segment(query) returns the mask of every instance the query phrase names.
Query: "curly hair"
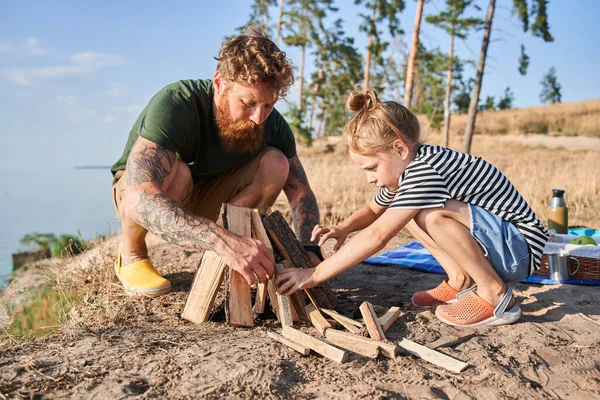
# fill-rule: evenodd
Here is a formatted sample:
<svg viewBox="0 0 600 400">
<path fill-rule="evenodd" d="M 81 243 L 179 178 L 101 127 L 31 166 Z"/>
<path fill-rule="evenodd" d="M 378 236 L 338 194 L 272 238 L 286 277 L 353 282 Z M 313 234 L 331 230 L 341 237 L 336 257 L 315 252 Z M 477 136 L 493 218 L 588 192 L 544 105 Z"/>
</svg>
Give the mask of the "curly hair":
<svg viewBox="0 0 600 400">
<path fill-rule="evenodd" d="M 348 110 L 355 113 L 346 124 L 344 128 L 346 143 L 350 151 L 363 155 L 371 155 L 389 150 L 395 140 L 400 139 L 410 147 L 420 145 L 420 126 L 417 118 L 412 112 L 402 105 L 393 101 L 380 102 L 376 90 L 371 89 L 365 90 L 356 89 L 351 92 L 347 101 Z"/>
<path fill-rule="evenodd" d="M 241 34 L 224 41 L 216 58 L 217 68 L 225 80 L 253 85 L 257 83 L 269 83 L 277 93 L 279 98 L 283 98 L 294 81 L 291 61 L 286 57 L 286 53 L 279 49 L 266 33 L 254 26 L 247 26 Z"/>
</svg>

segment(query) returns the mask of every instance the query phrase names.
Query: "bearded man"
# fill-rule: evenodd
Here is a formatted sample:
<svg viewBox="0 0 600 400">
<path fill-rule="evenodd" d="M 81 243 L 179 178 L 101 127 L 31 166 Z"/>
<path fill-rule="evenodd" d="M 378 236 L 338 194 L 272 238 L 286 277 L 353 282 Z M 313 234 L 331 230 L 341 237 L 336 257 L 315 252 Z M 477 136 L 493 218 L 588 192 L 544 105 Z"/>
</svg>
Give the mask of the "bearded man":
<svg viewBox="0 0 600 400">
<path fill-rule="evenodd" d="M 319 250 L 310 240 L 312 228 L 320 221 L 317 204 L 297 154 L 293 135 L 288 124 L 274 107 L 278 99 L 284 97 L 293 82 L 293 69 L 285 54 L 259 29 L 249 28 L 239 35 L 223 42 L 217 58 L 217 69 L 212 80 L 185 80 L 166 86 L 153 97 L 132 128 L 122 156 L 111 168 L 114 175 L 113 200 L 122 221 L 122 235 L 114 271 L 128 293 L 156 296 L 166 293 L 171 289 L 170 283 L 157 272 L 148 258 L 145 236 L 150 232 L 172 243 L 215 252 L 230 266 L 242 274 L 249 283 L 262 282 L 273 274 L 274 255 L 262 242 L 249 237 L 240 237 L 215 224 L 222 202 L 256 209 L 272 206 L 283 189 L 293 211 L 296 232 L 316 264 Z"/>
</svg>

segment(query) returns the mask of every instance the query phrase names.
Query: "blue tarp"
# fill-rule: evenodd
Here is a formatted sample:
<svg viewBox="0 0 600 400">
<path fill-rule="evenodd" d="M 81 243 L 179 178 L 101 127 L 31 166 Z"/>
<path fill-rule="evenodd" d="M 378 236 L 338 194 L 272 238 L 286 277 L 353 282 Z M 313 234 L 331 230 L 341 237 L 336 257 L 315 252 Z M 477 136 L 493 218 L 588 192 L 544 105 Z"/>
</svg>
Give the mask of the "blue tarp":
<svg viewBox="0 0 600 400">
<path fill-rule="evenodd" d="M 445 274 L 444 270 L 431 254 L 428 250 L 426 250 L 418 241 L 414 241 L 391 251 L 383 253 L 365 260 L 364 263 L 379 265 L 395 265 L 430 273 Z M 535 274 L 521 282 L 527 283 L 546 284 L 572 284 L 600 286 L 600 281 L 573 279 L 558 282 L 543 276 Z"/>
</svg>

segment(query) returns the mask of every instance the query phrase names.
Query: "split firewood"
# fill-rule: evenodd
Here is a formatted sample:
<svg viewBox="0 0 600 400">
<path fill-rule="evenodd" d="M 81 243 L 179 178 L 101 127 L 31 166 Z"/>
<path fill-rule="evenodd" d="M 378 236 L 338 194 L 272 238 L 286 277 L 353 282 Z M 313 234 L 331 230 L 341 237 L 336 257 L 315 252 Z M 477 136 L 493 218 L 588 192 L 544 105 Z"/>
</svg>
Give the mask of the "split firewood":
<svg viewBox="0 0 600 400">
<path fill-rule="evenodd" d="M 343 363 L 347 361 L 348 357 L 348 353 L 345 351 L 304 333 L 294 328 L 287 326 L 283 326 L 282 331 L 282 335 L 285 337 L 303 345 L 331 360 L 339 363 Z"/>
<path fill-rule="evenodd" d="M 301 244 L 297 239 L 293 231 L 283 217 L 277 210 L 263 218 L 264 225 L 274 246 L 278 250 L 282 257 L 290 261 L 294 267 L 301 268 L 313 268 L 312 262 Z M 325 281 L 315 287 L 307 290 L 310 296 L 311 300 L 317 308 L 334 308 L 338 301 L 337 297 Z"/>
<path fill-rule="evenodd" d="M 325 337 L 334 344 L 338 346 L 369 358 L 377 358 L 380 347 L 378 343 L 373 341 L 365 341 L 357 340 L 357 336 L 350 333 L 341 331 L 334 329 L 327 329 L 325 332 Z"/>
<path fill-rule="evenodd" d="M 381 326 L 376 315 L 373 307 L 370 303 L 365 301 L 361 305 L 359 308 L 363 317 L 364 322 L 371 338 L 375 340 L 385 340 L 385 336 Z"/>
<path fill-rule="evenodd" d="M 325 308 L 322 308 L 319 310 L 328 315 L 352 333 L 355 334 L 360 334 L 363 324 L 360 322 L 347 317 L 340 314 L 333 310 Z"/>
<path fill-rule="evenodd" d="M 268 331 L 267 336 L 279 342 L 300 353 L 306 356 L 310 353 L 310 348 L 301 344 L 295 342 L 272 331 Z"/>
<path fill-rule="evenodd" d="M 310 304 L 306 306 L 306 311 L 314 327 L 319 331 L 321 335 L 325 336 L 325 331 L 333 326 L 326 320 L 319 310 L 314 306 L 314 305 Z"/>
<path fill-rule="evenodd" d="M 282 326 L 293 326 L 293 320 L 290 299 L 287 295 L 283 295 L 277 294 L 278 309 L 280 314 Z M 276 274 L 281 270 L 285 267 L 281 264 L 275 264 L 275 272 Z"/>
<path fill-rule="evenodd" d="M 384 315 L 378 318 L 378 322 L 381 326 L 383 332 L 386 332 L 389 328 L 396 320 L 399 316 L 400 312 L 400 308 L 398 307 L 391 307 Z"/>
<path fill-rule="evenodd" d="M 265 239 L 268 240 L 267 234 L 264 229 L 260 215 L 257 210 L 252 210 L 251 217 L 252 237 L 259 240 L 265 244 L 268 248 L 272 250 L 270 242 L 265 243 Z M 264 313 L 267 295 L 267 283 L 259 283 L 256 292 L 255 302 L 253 308 L 253 312 L 256 314 L 260 314 Z"/>
<path fill-rule="evenodd" d="M 327 336 L 327 332 L 331 331 L 330 336 L 342 337 L 349 342 L 360 343 L 366 346 L 375 347 L 376 345 L 379 349 L 381 354 L 387 357 L 392 359 L 398 357 L 399 349 L 397 345 L 393 343 L 381 341 L 377 341 L 366 337 L 358 336 L 354 335 L 350 333 L 332 329 L 328 329 L 326 332 L 326 338 Z"/>
<path fill-rule="evenodd" d="M 249 327 L 253 326 L 252 304 L 250 287 L 243 275 L 229 267 L 226 271 L 225 277 L 226 283 L 225 309 L 226 313 L 226 319 L 231 326 L 245 326 Z M 249 208 L 235 206 L 227 203 L 224 207 L 225 211 L 223 214 L 223 223 L 226 229 L 238 235 L 243 236 L 250 237 L 252 233 L 251 226 L 251 216 L 252 210 Z"/>
<path fill-rule="evenodd" d="M 414 342 L 407 339 L 404 339 L 399 342 L 399 347 L 406 352 L 455 373 L 459 373 L 468 367 L 468 364 L 444 354 Z"/>
</svg>

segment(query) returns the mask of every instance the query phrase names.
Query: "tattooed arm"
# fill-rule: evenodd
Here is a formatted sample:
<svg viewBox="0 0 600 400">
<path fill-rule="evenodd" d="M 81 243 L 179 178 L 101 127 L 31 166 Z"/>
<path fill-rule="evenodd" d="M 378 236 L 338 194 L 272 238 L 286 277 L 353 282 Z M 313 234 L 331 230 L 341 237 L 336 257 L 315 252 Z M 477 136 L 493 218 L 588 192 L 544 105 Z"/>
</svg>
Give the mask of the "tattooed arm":
<svg viewBox="0 0 600 400">
<path fill-rule="evenodd" d="M 319 210 L 315 196 L 311 189 L 303 167 L 297 155 L 289 159 L 290 167 L 288 178 L 284 187 L 284 191 L 292 208 L 294 228 L 299 239 L 304 245 L 315 244 L 316 242 L 311 241 L 311 234 L 313 229 L 319 222 Z"/>
<path fill-rule="evenodd" d="M 195 216 L 167 194 L 169 187 L 174 180 L 190 174 L 183 174 L 177 169 L 187 167 L 184 163 L 178 160 L 175 154 L 140 136 L 135 143 L 127 160 L 127 180 L 122 202 L 126 218 L 130 219 L 150 232 L 172 243 L 216 252 L 230 266 L 241 273 L 251 283 L 255 281 L 255 274 L 261 282 L 268 276 L 272 275 L 274 258 L 272 254 L 260 241 L 247 237 L 239 237 L 207 219 Z"/>
</svg>

